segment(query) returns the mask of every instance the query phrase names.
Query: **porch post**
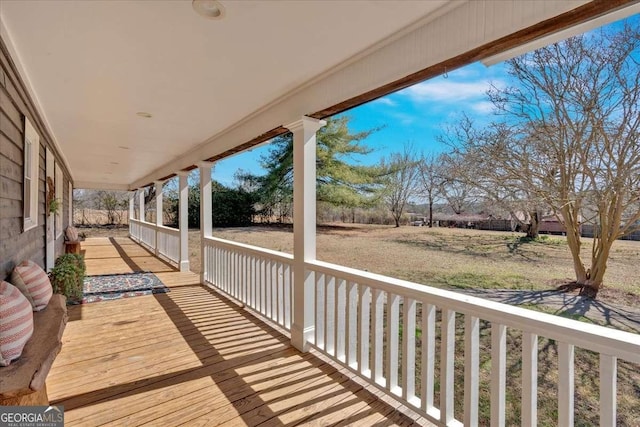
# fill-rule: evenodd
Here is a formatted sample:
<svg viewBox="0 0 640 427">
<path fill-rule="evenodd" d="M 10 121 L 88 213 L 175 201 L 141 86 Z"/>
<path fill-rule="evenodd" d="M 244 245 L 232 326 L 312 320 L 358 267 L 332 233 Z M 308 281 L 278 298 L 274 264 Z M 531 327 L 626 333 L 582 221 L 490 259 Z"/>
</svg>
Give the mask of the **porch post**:
<svg viewBox="0 0 640 427">
<path fill-rule="evenodd" d="M 291 328 L 291 344 L 300 351 L 305 352 L 309 350 L 309 341 L 314 332 L 314 274 L 305 268 L 305 262 L 316 260 L 316 132 L 327 122 L 307 117 L 286 126 L 293 134 L 293 168 L 294 186 L 293 197 L 294 259 L 293 263 L 294 273 L 294 284 L 293 293 L 294 307 L 293 320 Z"/>
<path fill-rule="evenodd" d="M 200 282 L 204 284 L 209 272 L 207 262 L 207 252 L 204 238 L 212 236 L 212 197 L 211 172 L 213 163 L 204 161 L 199 163 L 200 181 L 200 224 L 201 246 L 201 271 Z"/>
<path fill-rule="evenodd" d="M 180 271 L 189 271 L 190 269 L 188 251 L 188 182 L 187 178 L 189 173 L 188 171 L 180 171 L 176 174 L 179 176 L 179 219 L 180 241 L 180 259 L 179 263 L 180 267 Z"/>
<path fill-rule="evenodd" d="M 139 206 L 139 220 L 141 221 L 145 221 L 145 192 L 144 187 L 139 189 L 138 188 Z"/>
<path fill-rule="evenodd" d="M 129 236 L 132 237 L 132 226 L 131 219 L 134 219 L 135 213 L 135 191 L 131 191 L 128 193 L 129 209 L 129 222 L 128 220 L 129 228 Z"/>
<path fill-rule="evenodd" d="M 154 183 L 156 194 L 156 218 L 155 223 L 157 227 L 163 226 L 163 181 L 155 181 Z M 159 250 L 160 246 L 158 237 L 160 233 L 156 227 L 155 233 L 155 253 L 156 257 L 160 255 L 160 251 Z"/>
</svg>

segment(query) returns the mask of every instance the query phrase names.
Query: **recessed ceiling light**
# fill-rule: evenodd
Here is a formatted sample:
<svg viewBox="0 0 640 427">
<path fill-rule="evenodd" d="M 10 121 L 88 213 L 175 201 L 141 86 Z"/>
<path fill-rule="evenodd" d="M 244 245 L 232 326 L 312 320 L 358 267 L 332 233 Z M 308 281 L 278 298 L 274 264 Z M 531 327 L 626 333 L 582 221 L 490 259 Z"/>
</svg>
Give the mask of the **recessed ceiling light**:
<svg viewBox="0 0 640 427">
<path fill-rule="evenodd" d="M 220 2 L 216 0 L 193 0 L 192 5 L 193 9 L 200 15 L 209 19 L 221 19 L 224 15 L 224 8 Z"/>
<path fill-rule="evenodd" d="M 152 116 L 153 115 L 147 112 L 137 112 L 136 115 L 140 117 L 147 118 L 151 118 Z"/>
</svg>

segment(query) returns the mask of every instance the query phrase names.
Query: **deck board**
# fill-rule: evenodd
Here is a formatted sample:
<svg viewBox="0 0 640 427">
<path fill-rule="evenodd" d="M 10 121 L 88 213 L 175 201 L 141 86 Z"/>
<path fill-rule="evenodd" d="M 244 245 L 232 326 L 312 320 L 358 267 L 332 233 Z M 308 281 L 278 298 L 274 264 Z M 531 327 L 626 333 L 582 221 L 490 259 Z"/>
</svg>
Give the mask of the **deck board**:
<svg viewBox="0 0 640 427">
<path fill-rule="evenodd" d="M 170 288 L 171 292 L 69 307 L 70 321 L 63 337 L 63 347 L 48 377 L 47 386 L 52 403 L 64 405 L 66 426 L 93 426 L 106 425 L 201 426 L 386 425 L 408 425 L 418 421 L 398 412 L 396 403 L 378 400 L 376 394 L 352 379 L 353 373 L 311 353 L 302 354 L 290 346 L 289 339 L 274 328 L 207 287 L 200 286 L 198 275 L 178 271 L 129 239 L 87 239 L 83 246 L 89 275 L 152 271 Z"/>
</svg>

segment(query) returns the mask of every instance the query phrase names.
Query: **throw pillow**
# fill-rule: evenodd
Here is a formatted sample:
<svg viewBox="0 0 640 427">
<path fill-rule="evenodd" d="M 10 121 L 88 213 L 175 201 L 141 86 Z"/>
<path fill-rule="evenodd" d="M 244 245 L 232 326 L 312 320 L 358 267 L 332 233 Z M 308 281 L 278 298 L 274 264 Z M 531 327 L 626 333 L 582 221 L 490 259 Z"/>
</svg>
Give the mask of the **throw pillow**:
<svg viewBox="0 0 640 427">
<path fill-rule="evenodd" d="M 53 294 L 53 290 L 49 278 L 42 268 L 32 261 L 28 260 L 21 263 L 13 270 L 11 277 L 11 282 L 26 295 L 32 304 L 34 311 L 40 311 L 46 307 Z"/>
<path fill-rule="evenodd" d="M 72 226 L 68 226 L 65 233 L 66 235 L 67 240 L 71 242 L 77 242 L 79 237 L 78 232 L 76 228 Z"/>
<path fill-rule="evenodd" d="M 7 366 L 21 355 L 24 347 L 33 334 L 33 317 L 32 306 L 24 295 L 15 287 L 4 281 L 0 281 L 0 366 Z"/>
</svg>

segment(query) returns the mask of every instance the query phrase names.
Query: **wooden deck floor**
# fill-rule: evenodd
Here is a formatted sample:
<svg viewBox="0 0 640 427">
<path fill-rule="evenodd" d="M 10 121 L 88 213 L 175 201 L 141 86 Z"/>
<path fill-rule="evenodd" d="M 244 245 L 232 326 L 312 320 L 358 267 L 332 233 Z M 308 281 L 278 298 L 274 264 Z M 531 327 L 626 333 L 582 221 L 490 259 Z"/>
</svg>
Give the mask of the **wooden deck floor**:
<svg viewBox="0 0 640 427">
<path fill-rule="evenodd" d="M 88 239 L 83 245 L 89 274 L 123 273 L 139 270 L 153 271 L 172 290 L 167 293 L 69 307 L 70 321 L 65 331 L 63 347 L 48 378 L 47 385 L 51 402 L 64 405 L 66 425 L 96 426 L 100 425 L 207 426 L 223 425 L 236 426 L 351 425 L 374 426 L 425 424 L 424 420 L 406 417 L 396 404 L 378 400 L 376 391 L 369 391 L 352 378 L 351 372 L 328 363 L 315 353 L 301 354 L 291 347 L 288 339 L 276 330 L 210 289 L 200 285 L 195 274 L 178 272 L 129 239 Z"/>
</svg>

